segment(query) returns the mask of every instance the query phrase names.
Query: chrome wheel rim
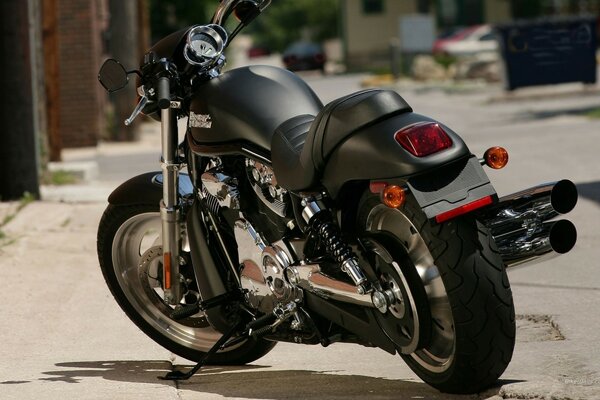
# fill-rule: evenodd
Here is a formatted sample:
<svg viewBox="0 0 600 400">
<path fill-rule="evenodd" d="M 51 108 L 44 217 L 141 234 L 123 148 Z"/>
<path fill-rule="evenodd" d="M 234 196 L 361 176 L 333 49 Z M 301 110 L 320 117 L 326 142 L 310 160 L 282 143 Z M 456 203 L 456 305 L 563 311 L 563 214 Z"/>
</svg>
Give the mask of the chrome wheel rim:
<svg viewBox="0 0 600 400">
<path fill-rule="evenodd" d="M 172 320 L 169 316 L 173 309 L 162 301 L 160 283 L 157 278 L 162 253 L 161 242 L 161 223 L 160 214 L 156 212 L 137 214 L 130 218 L 121 225 L 115 235 L 112 246 L 112 262 L 116 278 L 129 303 L 142 318 L 156 331 L 166 338 L 187 348 L 203 352 L 207 352 L 219 338 L 221 334 L 211 328 L 203 314 L 199 313 L 189 318 L 179 321 Z"/>
<path fill-rule="evenodd" d="M 454 325 L 451 308 L 447 293 L 438 269 L 424 239 L 408 217 L 398 210 L 389 208 L 384 205 L 376 205 L 367 216 L 366 231 L 371 233 L 382 232 L 391 233 L 398 241 L 416 268 L 423 284 L 428 298 L 432 322 L 432 334 L 431 339 L 425 348 L 414 351 L 410 355 L 416 362 L 429 371 L 436 373 L 444 372 L 451 366 L 454 355 L 456 343 Z"/>
</svg>

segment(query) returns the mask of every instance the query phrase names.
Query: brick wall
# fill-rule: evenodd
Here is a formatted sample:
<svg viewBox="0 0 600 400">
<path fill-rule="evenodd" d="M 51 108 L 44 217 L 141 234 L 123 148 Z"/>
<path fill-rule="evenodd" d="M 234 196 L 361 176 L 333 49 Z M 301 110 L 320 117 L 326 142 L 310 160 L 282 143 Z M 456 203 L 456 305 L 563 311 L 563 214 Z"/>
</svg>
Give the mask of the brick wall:
<svg viewBox="0 0 600 400">
<path fill-rule="evenodd" d="M 97 74 L 103 59 L 103 42 L 102 35 L 107 23 L 107 0 L 58 0 L 58 25 L 60 94 L 59 98 L 60 110 L 60 128 L 62 143 L 64 148 L 95 146 L 105 129 L 105 119 L 106 94 L 97 81 Z"/>
</svg>

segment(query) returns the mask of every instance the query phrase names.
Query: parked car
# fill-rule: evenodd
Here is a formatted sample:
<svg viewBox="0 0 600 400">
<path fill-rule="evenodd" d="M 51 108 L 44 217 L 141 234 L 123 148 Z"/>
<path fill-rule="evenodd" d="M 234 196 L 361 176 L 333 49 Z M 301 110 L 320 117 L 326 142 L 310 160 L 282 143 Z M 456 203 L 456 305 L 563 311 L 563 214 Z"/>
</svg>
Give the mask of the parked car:
<svg viewBox="0 0 600 400">
<path fill-rule="evenodd" d="M 288 70 L 294 71 L 318 69 L 324 72 L 326 57 L 322 47 L 318 44 L 310 42 L 295 42 L 286 49 L 283 54 L 283 63 Z"/>
<path fill-rule="evenodd" d="M 454 56 L 468 56 L 488 52 L 496 52 L 498 48 L 498 44 L 495 37 L 492 27 L 488 25 L 479 25 L 466 28 L 457 32 L 449 37 L 443 39 L 439 39 L 434 43 L 433 54 L 444 54 Z"/>
<path fill-rule="evenodd" d="M 247 54 L 248 58 L 252 58 L 268 56 L 272 53 L 271 52 L 268 48 L 261 46 L 254 46 L 250 48 L 249 48 L 247 52 Z"/>
<path fill-rule="evenodd" d="M 446 30 L 439 34 L 433 45 L 432 52 L 435 55 L 439 55 L 444 54 L 446 46 L 450 43 L 461 40 L 470 34 L 475 30 L 481 26 L 479 25 L 465 28 L 464 27 L 458 28 L 453 28 Z"/>
</svg>

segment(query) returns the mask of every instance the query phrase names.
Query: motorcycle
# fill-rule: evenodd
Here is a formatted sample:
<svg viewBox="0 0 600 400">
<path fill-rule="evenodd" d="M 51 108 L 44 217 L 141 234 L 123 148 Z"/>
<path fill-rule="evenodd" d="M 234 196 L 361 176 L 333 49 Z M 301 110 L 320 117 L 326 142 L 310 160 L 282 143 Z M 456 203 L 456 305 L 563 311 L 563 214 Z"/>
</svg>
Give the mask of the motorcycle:
<svg viewBox="0 0 600 400">
<path fill-rule="evenodd" d="M 516 333 L 513 300 L 506 269 L 568 252 L 576 243 L 576 229 L 570 221 L 553 219 L 572 210 L 577 202 L 577 187 L 566 179 L 499 198 L 483 167 L 503 168 L 509 155 L 502 147 L 492 147 L 480 158 L 472 154 L 458 134 L 445 124 L 414 112 L 408 103 L 394 91 L 375 89 L 362 90 L 323 105 L 311 88 L 294 73 L 270 66 L 250 66 L 224 71 L 224 51 L 234 37 L 269 6 L 270 0 L 221 0 L 210 24 L 193 26 L 163 38 L 145 55 L 139 70 L 129 72 L 117 61 L 109 58 L 100 69 L 99 82 L 111 93 L 126 86 L 131 74 L 137 75 L 138 104 L 126 124 L 130 124 L 141 112 L 161 122 L 162 147 L 161 170 L 135 176 L 114 190 L 99 225 L 97 248 L 102 272 L 110 290 L 129 318 L 152 339 L 177 355 L 199 363 L 187 373 L 172 371 L 165 379 L 188 379 L 204 364 L 246 364 L 261 358 L 279 342 L 326 346 L 336 343 L 357 343 L 399 355 L 423 381 L 445 393 L 474 393 L 493 385 L 511 361 Z M 178 144 L 177 120 L 187 118 L 186 138 Z M 236 17 L 235 29 L 227 29 L 225 21 Z"/>
</svg>

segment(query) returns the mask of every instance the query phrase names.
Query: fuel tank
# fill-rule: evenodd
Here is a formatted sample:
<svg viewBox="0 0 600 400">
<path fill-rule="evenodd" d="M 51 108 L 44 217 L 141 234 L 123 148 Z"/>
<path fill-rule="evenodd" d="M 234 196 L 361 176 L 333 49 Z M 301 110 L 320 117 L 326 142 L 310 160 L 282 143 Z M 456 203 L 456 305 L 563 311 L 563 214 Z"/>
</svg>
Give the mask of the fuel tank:
<svg viewBox="0 0 600 400">
<path fill-rule="evenodd" d="M 295 116 L 308 114 L 315 116 L 323 108 L 323 104 L 309 86 L 294 74 L 284 69 L 268 66 L 249 66 L 231 70 L 214 79 L 200 85 L 196 91 L 190 105 L 188 141 L 192 150 L 198 154 L 211 155 L 234 153 L 256 153 L 270 160 L 271 139 L 276 128 L 285 121 Z"/>
</svg>

